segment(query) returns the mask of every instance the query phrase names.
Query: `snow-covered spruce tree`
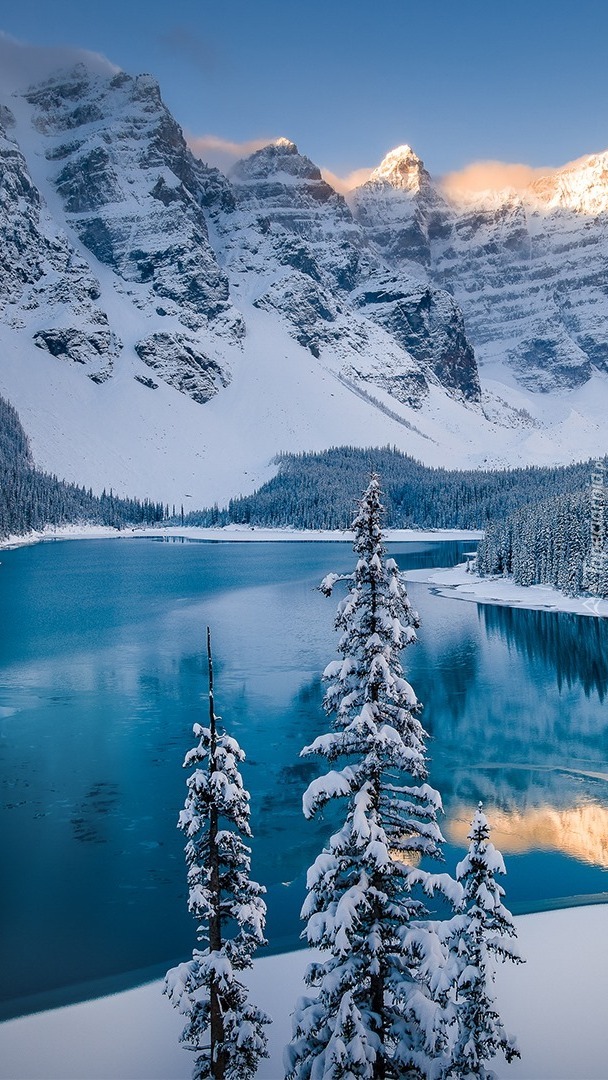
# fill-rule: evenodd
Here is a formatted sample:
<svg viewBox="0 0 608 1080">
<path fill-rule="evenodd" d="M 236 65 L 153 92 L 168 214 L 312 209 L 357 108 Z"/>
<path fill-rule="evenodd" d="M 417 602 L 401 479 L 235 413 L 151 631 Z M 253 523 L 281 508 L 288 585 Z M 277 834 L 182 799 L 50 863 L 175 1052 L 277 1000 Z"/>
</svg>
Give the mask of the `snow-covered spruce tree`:
<svg viewBox="0 0 608 1080">
<path fill-rule="evenodd" d="M 444 954 L 434 924 L 425 922 L 426 906 L 411 890 L 421 886 L 430 896 L 437 887 L 458 902 L 462 889 L 447 875 L 433 875 L 417 867 L 421 856 L 440 856 L 441 833 L 436 819 L 442 801 L 426 782 L 425 735 L 417 715 L 420 709 L 411 685 L 404 679 L 399 659 L 401 648 L 415 640 L 418 618 L 410 604 L 395 561 L 386 557 L 381 529 L 381 491 L 375 474 L 362 499 L 353 526 L 358 563 L 352 575 L 328 575 L 320 588 L 328 596 L 338 580 L 347 580 L 351 588 L 338 607 L 336 625 L 342 632 L 339 647 L 342 659 L 330 664 L 323 675 L 329 685 L 324 700 L 326 711 L 334 717 L 333 731 L 318 738 L 301 753 L 322 755 L 332 764 L 342 758 L 340 767 L 312 782 L 304 797 L 304 814 L 310 818 L 336 796 L 347 799 L 346 820 L 308 872 L 308 893 L 302 912 L 308 943 L 329 953 L 327 960 L 309 965 L 305 980 L 318 994 L 298 1000 L 293 1021 L 293 1038 L 285 1052 L 285 1069 L 292 1080 L 344 1080 L 439 1076 L 446 1061 L 446 1035 L 443 1012 L 434 994 L 441 977 Z"/>
<path fill-rule="evenodd" d="M 445 924 L 444 931 L 449 932 L 449 959 L 446 971 L 452 987 L 456 1032 L 450 1065 L 446 1071 L 446 1077 L 492 1080 L 496 1075 L 484 1064 L 501 1051 L 508 1062 L 520 1055 L 515 1040 L 507 1034 L 497 1010 L 491 988 L 495 975 L 493 960 L 523 962 L 514 942 L 516 933 L 511 914 L 503 904 L 504 889 L 496 882 L 494 875 L 506 873 L 502 856 L 489 840 L 490 831 L 481 803 L 474 816 L 469 836 L 470 844 L 467 855 L 457 866 L 456 875 L 464 889 L 464 911 Z"/>
<path fill-rule="evenodd" d="M 219 718 L 214 712 L 213 675 L 210 633 L 207 628 L 207 645 L 209 669 L 209 727 L 193 726 L 199 744 L 187 753 L 183 767 L 200 766 L 187 779 L 188 795 L 177 826 L 189 837 L 185 850 L 188 869 L 189 909 L 198 921 L 197 937 L 206 947 L 194 950 L 192 960 L 168 971 L 164 989 L 173 1005 L 188 1017 L 180 1040 L 197 1054 L 193 1075 L 194 1080 L 249 1080 L 255 1075 L 260 1058 L 268 1056 L 264 1026 L 271 1022 L 269 1017 L 248 1001 L 248 991 L 235 975 L 252 966 L 252 955 L 258 946 L 265 944 L 264 933 L 266 906 L 262 898 L 265 889 L 250 879 L 250 849 L 242 839 L 251 837 L 249 822 L 249 793 L 244 790 L 239 765 L 246 757 L 236 741 L 218 729 Z"/>
</svg>

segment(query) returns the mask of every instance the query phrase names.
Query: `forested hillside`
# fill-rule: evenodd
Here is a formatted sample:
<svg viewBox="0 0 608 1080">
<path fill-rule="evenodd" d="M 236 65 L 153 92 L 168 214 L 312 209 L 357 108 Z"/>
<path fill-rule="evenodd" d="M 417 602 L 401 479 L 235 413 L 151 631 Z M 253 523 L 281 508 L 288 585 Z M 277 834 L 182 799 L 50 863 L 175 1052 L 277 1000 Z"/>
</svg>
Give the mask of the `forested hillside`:
<svg viewBox="0 0 608 1080">
<path fill-rule="evenodd" d="M 340 447 L 323 452 L 280 456 L 278 474 L 251 496 L 233 498 L 225 510 L 214 508 L 190 513 L 184 519 L 187 524 L 218 525 L 241 523 L 270 527 L 291 526 L 301 528 L 349 528 L 360 491 L 365 488 L 372 470 L 380 474 L 387 527 L 459 528 L 485 528 L 489 522 L 501 520 L 519 508 L 536 504 L 550 495 L 583 491 L 589 484 L 591 463 L 583 463 L 562 467 L 533 467 L 495 471 L 462 471 L 426 467 L 395 448 L 363 449 Z"/>
<path fill-rule="evenodd" d="M 543 501 L 536 506 L 518 510 L 501 522 L 496 522 L 489 526 L 478 548 L 477 567 L 481 574 L 512 574 L 516 584 L 527 585 L 541 583 L 554 585 L 569 595 L 576 595 L 583 591 L 585 560 L 589 558 L 591 547 L 591 519 L 590 496 L 589 490 L 557 496 Z M 599 595 L 605 595 L 608 582 L 600 582 Z"/>
<path fill-rule="evenodd" d="M 0 538 L 12 535 L 22 535 L 49 525 L 54 526 L 82 522 L 108 525 L 119 528 L 127 524 L 152 523 L 163 519 L 164 513 L 162 504 L 115 497 L 111 491 L 98 497 L 89 490 L 59 480 L 36 469 L 32 462 L 27 438 L 14 408 L 0 397 Z"/>
</svg>

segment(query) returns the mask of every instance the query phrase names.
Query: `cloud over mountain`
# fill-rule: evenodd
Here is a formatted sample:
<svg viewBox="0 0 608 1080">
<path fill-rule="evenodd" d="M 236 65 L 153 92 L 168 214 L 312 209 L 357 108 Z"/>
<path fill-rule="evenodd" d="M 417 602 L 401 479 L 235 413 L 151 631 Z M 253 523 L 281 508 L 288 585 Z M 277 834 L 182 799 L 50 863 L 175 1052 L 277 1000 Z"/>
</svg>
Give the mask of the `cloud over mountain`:
<svg viewBox="0 0 608 1080">
<path fill-rule="evenodd" d="M 324 179 L 337 191 L 342 194 L 346 194 L 350 191 L 364 183 L 368 180 L 373 168 L 363 168 L 355 169 L 343 177 L 326 168 L 322 167 L 321 171 Z"/>
<path fill-rule="evenodd" d="M 460 170 L 445 174 L 441 179 L 441 185 L 448 195 L 455 197 L 474 194 L 484 191 L 501 191 L 509 188 L 518 191 L 524 190 L 535 180 L 552 174 L 556 169 L 548 167 L 535 167 L 522 163 L 511 163 L 494 160 L 480 160 L 469 164 Z"/>
<path fill-rule="evenodd" d="M 186 134 L 186 140 L 190 149 L 195 156 L 208 164 L 216 167 L 225 172 L 238 160 L 249 155 L 262 148 L 277 141 L 276 138 L 263 137 L 240 142 L 229 140 L 213 134 L 200 135 Z"/>
<path fill-rule="evenodd" d="M 0 92 L 10 93 L 16 90 L 24 89 L 32 83 L 44 80 L 58 70 L 72 68 L 79 63 L 84 63 L 89 72 L 112 76 L 121 69 L 102 55 L 83 49 L 68 46 L 44 47 L 25 44 L 0 30 Z"/>
</svg>

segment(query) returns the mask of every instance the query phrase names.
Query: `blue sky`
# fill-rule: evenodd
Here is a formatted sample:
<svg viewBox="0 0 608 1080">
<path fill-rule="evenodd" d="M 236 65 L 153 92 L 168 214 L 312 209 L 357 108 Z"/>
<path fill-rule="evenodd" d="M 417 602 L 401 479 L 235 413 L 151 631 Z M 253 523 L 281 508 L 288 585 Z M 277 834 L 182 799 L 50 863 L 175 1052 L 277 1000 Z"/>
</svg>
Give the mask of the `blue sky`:
<svg viewBox="0 0 608 1080">
<path fill-rule="evenodd" d="M 131 73 L 150 71 L 159 79 L 164 99 L 184 128 L 194 135 L 214 135 L 237 143 L 286 135 L 319 164 L 341 175 L 361 167 L 374 165 L 394 146 L 408 141 L 435 175 L 460 169 L 472 161 L 487 159 L 555 166 L 608 145 L 608 84 L 605 55 L 608 38 L 608 7 L 599 0 L 574 3 L 512 0 L 508 5 L 476 0 L 349 0 L 146 0 L 104 0 L 103 5 L 74 0 L 24 0 L 9 4 L 1 0 L 0 27 L 8 34 L 35 45 L 72 45 L 100 52 Z"/>
</svg>

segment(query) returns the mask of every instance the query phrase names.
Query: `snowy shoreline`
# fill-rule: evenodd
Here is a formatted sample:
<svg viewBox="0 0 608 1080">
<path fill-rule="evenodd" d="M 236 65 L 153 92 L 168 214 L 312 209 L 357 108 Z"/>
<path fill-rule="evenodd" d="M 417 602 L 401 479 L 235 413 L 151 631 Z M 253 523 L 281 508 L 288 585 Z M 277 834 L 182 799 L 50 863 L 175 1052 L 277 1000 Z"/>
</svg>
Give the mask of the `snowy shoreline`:
<svg viewBox="0 0 608 1080">
<path fill-rule="evenodd" d="M 608 904 L 520 916 L 515 918 L 524 965 L 499 967 L 495 988 L 499 1009 L 508 1029 L 518 1037 L 522 1058 L 507 1066 L 502 1058 L 492 1064 L 501 1080 L 606 1080 L 606 1062 L 602 1004 L 608 995 L 608 969 L 599 943 L 608 939 Z M 194 1056 L 177 1044 L 184 1021 L 162 995 L 161 980 L 129 991 L 0 1023 L 0 1080 L 189 1080 Z M 311 953 L 302 951 L 258 959 L 250 976 L 251 998 L 275 1018 L 269 1033 L 271 1057 L 261 1063 L 257 1080 L 281 1080 L 284 1074 L 281 1061 L 282 1049 L 290 1036 L 289 1015 L 302 988 L 301 978 Z"/>
<path fill-rule="evenodd" d="M 406 579 L 426 584 L 434 588 L 436 592 L 445 597 L 479 603 L 528 609 L 570 613 L 603 618 L 608 618 L 608 601 L 593 597 L 571 597 L 550 585 L 519 586 L 506 577 L 481 577 L 473 572 L 468 572 L 464 563 L 452 568 L 406 571 Z"/>
<path fill-rule="evenodd" d="M 353 535 L 351 530 L 309 530 L 290 528 L 264 528 L 236 524 L 222 527 L 177 526 L 157 527 L 136 527 L 119 530 L 107 526 L 71 525 L 51 528 L 21 536 L 10 536 L 0 541 L 0 549 L 11 549 L 43 542 L 67 540 L 98 539 L 160 538 L 168 537 L 211 542 L 324 542 L 331 541 L 352 543 Z M 387 542 L 479 540 L 483 535 L 483 531 L 450 529 L 442 530 L 386 529 L 385 534 Z"/>
</svg>

